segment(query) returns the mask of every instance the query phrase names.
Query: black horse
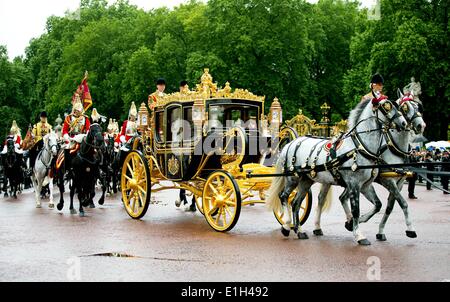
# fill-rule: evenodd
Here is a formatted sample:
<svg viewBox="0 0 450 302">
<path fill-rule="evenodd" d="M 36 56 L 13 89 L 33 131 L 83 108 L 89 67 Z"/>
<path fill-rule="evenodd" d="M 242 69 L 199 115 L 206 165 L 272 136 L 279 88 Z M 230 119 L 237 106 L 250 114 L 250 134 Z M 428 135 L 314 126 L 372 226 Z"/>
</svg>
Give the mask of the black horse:
<svg viewBox="0 0 450 302">
<path fill-rule="evenodd" d="M 61 211 L 64 206 L 63 191 L 64 193 L 64 176 L 67 170 L 69 179 L 71 183 L 70 188 L 70 210 L 71 214 L 77 214 L 73 206 L 73 198 L 76 192 L 79 200 L 79 214 L 81 217 L 85 216 L 83 207 L 92 206 L 95 193 L 95 185 L 100 176 L 99 167 L 102 160 L 102 154 L 105 150 L 104 139 L 102 133 L 102 129 L 99 124 L 95 123 L 90 126 L 88 134 L 84 137 L 80 145 L 80 149 L 76 154 L 64 159 L 63 167 L 59 167 L 58 174 L 60 189 L 60 200 L 56 208 Z M 99 200 L 99 204 L 103 204 L 103 200 Z"/>
<path fill-rule="evenodd" d="M 17 192 L 20 191 L 20 185 L 23 179 L 23 169 L 24 165 L 22 157 L 22 154 L 17 153 L 15 150 L 15 142 L 12 137 L 8 137 L 6 141 L 6 154 L 2 155 L 2 162 L 4 173 L 4 179 L 3 186 L 4 196 L 8 198 L 7 183 L 9 182 L 10 189 L 10 193 L 12 197 L 17 198 Z"/>
<path fill-rule="evenodd" d="M 114 137 L 110 136 L 107 140 L 106 149 L 103 155 L 103 159 L 102 163 L 100 167 L 101 173 L 101 180 L 102 188 L 106 190 L 108 194 L 115 193 L 117 193 L 117 183 L 119 178 L 118 165 L 118 154 L 115 150 L 114 143 Z"/>
</svg>

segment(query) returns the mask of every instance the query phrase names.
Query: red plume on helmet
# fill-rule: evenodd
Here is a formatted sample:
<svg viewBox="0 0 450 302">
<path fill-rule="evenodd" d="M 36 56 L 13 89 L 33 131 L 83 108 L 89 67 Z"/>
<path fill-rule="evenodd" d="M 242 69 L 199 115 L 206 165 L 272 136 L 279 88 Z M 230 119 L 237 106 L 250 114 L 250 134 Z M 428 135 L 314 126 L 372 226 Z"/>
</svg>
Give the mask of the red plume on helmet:
<svg viewBox="0 0 450 302">
<path fill-rule="evenodd" d="M 86 111 L 91 107 L 93 102 L 91 96 L 88 85 L 87 81 L 88 77 L 88 72 L 86 71 L 83 79 L 81 83 L 78 87 L 72 98 L 72 104 L 76 103 L 77 98 L 77 94 L 80 99 L 83 105 L 84 111 Z"/>
</svg>

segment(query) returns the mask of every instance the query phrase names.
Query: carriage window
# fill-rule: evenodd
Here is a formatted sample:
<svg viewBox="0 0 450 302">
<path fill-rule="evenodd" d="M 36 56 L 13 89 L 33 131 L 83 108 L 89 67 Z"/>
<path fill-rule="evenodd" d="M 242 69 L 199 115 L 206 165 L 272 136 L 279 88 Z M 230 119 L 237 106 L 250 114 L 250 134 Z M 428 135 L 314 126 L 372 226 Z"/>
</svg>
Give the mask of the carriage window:
<svg viewBox="0 0 450 302">
<path fill-rule="evenodd" d="M 194 125 L 192 115 L 192 107 L 186 107 L 188 108 L 184 108 L 184 114 L 183 119 L 184 117 L 184 123 L 186 123 L 186 126 L 189 125 L 189 129 L 185 128 L 183 132 L 184 134 L 184 140 L 192 140 L 194 136 Z"/>
<path fill-rule="evenodd" d="M 183 137 L 183 124 L 181 112 L 181 108 L 182 107 L 178 106 L 177 107 L 173 107 L 167 110 L 167 123 L 166 127 L 167 131 L 166 136 L 166 141 L 181 142 Z"/>
<path fill-rule="evenodd" d="M 218 105 L 210 107 L 209 115 L 210 129 L 213 124 L 217 122 L 224 126 L 239 126 L 244 127 L 251 130 L 256 130 L 258 127 L 258 108 L 254 106 L 244 106 L 240 104 L 233 104 L 231 105 Z"/>
<path fill-rule="evenodd" d="M 156 112 L 155 116 L 156 116 L 155 122 L 156 128 L 156 138 L 158 142 L 163 142 L 164 140 L 164 124 L 163 119 L 164 115 L 164 111 L 159 111 L 161 112 Z"/>
</svg>

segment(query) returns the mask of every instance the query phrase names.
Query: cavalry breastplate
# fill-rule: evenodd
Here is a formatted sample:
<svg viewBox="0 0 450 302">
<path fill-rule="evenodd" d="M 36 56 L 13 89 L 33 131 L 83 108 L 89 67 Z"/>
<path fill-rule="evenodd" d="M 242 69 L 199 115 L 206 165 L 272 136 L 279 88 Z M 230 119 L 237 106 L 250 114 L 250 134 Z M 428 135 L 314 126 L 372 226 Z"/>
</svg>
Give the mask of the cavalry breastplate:
<svg viewBox="0 0 450 302">
<path fill-rule="evenodd" d="M 69 133 L 71 135 L 75 135 L 80 134 L 84 132 L 85 122 L 85 117 L 83 116 L 73 125 L 75 122 L 77 118 L 73 116 L 71 118 L 71 129 Z"/>
</svg>

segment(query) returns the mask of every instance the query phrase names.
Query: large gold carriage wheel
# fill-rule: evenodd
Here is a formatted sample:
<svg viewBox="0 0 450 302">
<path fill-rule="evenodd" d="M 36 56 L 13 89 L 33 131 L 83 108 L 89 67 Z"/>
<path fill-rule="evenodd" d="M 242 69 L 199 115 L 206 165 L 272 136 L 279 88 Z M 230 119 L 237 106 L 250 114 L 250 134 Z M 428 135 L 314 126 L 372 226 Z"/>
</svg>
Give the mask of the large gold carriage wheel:
<svg viewBox="0 0 450 302">
<path fill-rule="evenodd" d="M 311 190 L 309 191 L 308 191 L 303 201 L 302 202 L 299 213 L 299 217 L 300 225 L 303 225 L 307 220 L 310 214 L 312 206 L 312 194 Z M 282 225 L 285 223 L 284 214 L 285 213 L 280 212 L 276 212 L 274 211 L 275 218 L 276 218 L 278 222 Z M 288 199 L 288 203 L 290 207 L 294 199 L 297 193 L 297 189 L 295 189 L 290 195 Z M 291 228 L 293 228 L 293 221 L 292 219 Z"/>
<path fill-rule="evenodd" d="M 241 196 L 239 188 L 233 177 L 227 171 L 215 171 L 207 179 L 204 186 L 202 199 L 204 216 L 211 227 L 217 231 L 224 232 L 231 230 L 237 222 L 239 218 L 241 207 Z"/>
<path fill-rule="evenodd" d="M 140 219 L 145 215 L 149 205 L 151 190 L 151 176 L 147 161 L 143 154 L 139 151 L 134 150 L 130 152 L 125 159 L 122 167 L 121 176 L 121 182 L 122 200 L 128 215 L 134 219 Z"/>
</svg>

